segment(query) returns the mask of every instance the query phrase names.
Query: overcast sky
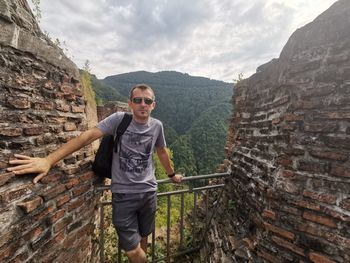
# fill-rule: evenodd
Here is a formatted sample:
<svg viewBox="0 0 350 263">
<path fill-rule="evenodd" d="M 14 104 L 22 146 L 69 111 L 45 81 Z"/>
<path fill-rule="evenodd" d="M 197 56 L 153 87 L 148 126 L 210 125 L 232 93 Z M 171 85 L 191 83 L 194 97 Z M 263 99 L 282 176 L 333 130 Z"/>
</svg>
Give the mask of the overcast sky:
<svg viewBox="0 0 350 263">
<path fill-rule="evenodd" d="M 99 78 L 129 72 L 143 70 L 154 72 L 166 70 L 174 70 L 193 75 L 231 82 L 241 73 L 248 77 L 253 74 L 258 66 L 278 57 L 289 36 L 298 28 L 310 22 L 333 4 L 337 0 L 97 0 L 41 0 L 40 6 L 42 14 L 40 25 L 43 31 L 47 31 L 52 39 L 58 38 L 65 45 L 72 60 L 80 67 L 89 59 L 92 71 Z"/>
</svg>

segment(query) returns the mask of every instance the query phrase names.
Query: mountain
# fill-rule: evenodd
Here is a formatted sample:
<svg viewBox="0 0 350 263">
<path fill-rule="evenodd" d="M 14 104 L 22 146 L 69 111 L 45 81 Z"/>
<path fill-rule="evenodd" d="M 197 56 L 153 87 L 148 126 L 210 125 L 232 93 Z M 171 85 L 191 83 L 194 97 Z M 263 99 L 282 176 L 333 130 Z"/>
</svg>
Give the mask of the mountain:
<svg viewBox="0 0 350 263">
<path fill-rule="evenodd" d="M 180 135 L 185 133 L 189 129 L 193 123 L 206 109 L 224 102 L 229 103 L 232 95 L 232 84 L 206 78 L 202 77 L 195 77 L 183 73 L 172 71 L 166 71 L 154 73 L 143 71 L 139 71 L 106 77 L 102 82 L 106 85 L 116 90 L 122 95 L 128 97 L 130 89 L 134 84 L 145 83 L 151 86 L 155 90 L 157 106 L 153 112 L 153 116 L 161 120 L 176 131 Z"/>
<path fill-rule="evenodd" d="M 156 107 L 151 116 L 159 119 L 163 122 L 168 146 L 172 151 L 176 170 L 192 175 L 215 172 L 216 166 L 222 162 L 224 151 L 224 145 L 226 140 L 227 122 L 232 107 L 230 102 L 233 94 L 233 84 L 201 77 L 195 77 L 183 73 L 172 71 L 166 71 L 154 73 L 143 71 L 134 72 L 110 76 L 102 80 L 92 77 L 92 82 L 97 98 L 103 102 L 119 100 L 126 101 L 129 96 L 130 88 L 136 84 L 145 83 L 149 85 L 154 89 L 156 97 Z"/>
</svg>

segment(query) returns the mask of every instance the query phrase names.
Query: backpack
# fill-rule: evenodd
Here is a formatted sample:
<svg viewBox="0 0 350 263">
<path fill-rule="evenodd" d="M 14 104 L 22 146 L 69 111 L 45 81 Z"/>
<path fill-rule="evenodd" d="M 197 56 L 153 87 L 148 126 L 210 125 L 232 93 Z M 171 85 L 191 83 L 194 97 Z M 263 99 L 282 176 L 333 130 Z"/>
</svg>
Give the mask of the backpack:
<svg viewBox="0 0 350 263">
<path fill-rule="evenodd" d="M 105 135 L 102 139 L 99 147 L 95 156 L 94 161 L 92 165 L 92 169 L 99 177 L 106 178 L 111 178 L 111 173 L 113 154 L 113 149 L 116 153 L 118 150 L 118 142 L 128 127 L 132 119 L 132 115 L 128 113 L 125 113 L 121 122 L 118 126 L 116 130 L 115 135 Z"/>
</svg>

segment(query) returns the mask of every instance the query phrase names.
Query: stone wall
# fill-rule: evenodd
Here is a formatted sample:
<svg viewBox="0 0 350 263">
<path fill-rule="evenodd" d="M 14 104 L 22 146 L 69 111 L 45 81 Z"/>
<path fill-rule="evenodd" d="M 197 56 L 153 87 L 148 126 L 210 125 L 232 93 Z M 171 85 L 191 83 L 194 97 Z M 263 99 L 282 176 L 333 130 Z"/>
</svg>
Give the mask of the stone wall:
<svg viewBox="0 0 350 263">
<path fill-rule="evenodd" d="M 113 113 L 122 111 L 125 112 L 130 112 L 130 110 L 127 103 L 119 102 L 120 101 L 117 101 L 113 102 L 109 102 L 101 106 L 97 106 L 97 112 L 98 120 L 101 120 L 107 117 Z"/>
<path fill-rule="evenodd" d="M 7 173 L 8 161 L 16 153 L 43 157 L 96 122 L 96 118 L 89 124 L 86 117 L 86 103 L 79 81 L 79 73 L 77 67 L 54 45 L 42 34 L 25 0 L 0 0 L 0 167 L 0 262 L 90 262 L 94 260 L 96 242 L 93 241 L 98 200 L 99 196 L 94 193 L 95 176 L 89 169 L 94 150 L 88 146 L 58 163 L 42 181 L 35 186 L 32 182 L 34 175 L 16 176 L 12 173 Z"/>
<path fill-rule="evenodd" d="M 258 68 L 257 73 L 237 85 L 233 99 L 235 110 L 232 117 L 230 139 L 233 143 L 227 151 L 232 165 L 232 177 L 227 182 L 224 197 L 224 204 L 219 209 L 211 226 L 206 245 L 207 258 L 212 262 L 315 262 L 319 263 L 350 262 L 350 55 L 350 0 L 340 0 L 311 23 L 296 31 L 291 37 L 278 58 Z"/>
</svg>

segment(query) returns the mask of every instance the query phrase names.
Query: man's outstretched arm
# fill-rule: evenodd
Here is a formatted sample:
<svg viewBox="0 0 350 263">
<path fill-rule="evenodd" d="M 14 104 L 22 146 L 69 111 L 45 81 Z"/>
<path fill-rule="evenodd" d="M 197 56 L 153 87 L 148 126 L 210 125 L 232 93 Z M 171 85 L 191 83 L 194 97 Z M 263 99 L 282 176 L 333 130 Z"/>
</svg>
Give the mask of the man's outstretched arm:
<svg viewBox="0 0 350 263">
<path fill-rule="evenodd" d="M 174 171 L 172 167 L 171 168 L 170 159 L 168 153 L 165 147 L 156 147 L 156 151 L 159 158 L 160 162 L 165 169 L 167 174 L 169 175 L 174 173 Z M 176 174 L 170 178 L 173 182 L 178 183 L 179 183 L 183 180 L 182 179 L 183 176 L 179 174 Z"/>
<path fill-rule="evenodd" d="M 85 146 L 91 143 L 104 135 L 98 128 L 95 127 L 82 133 L 77 137 L 70 140 L 59 148 L 44 158 L 32 157 L 16 154 L 15 155 L 16 159 L 8 162 L 17 166 L 7 168 L 7 170 L 13 172 L 17 175 L 31 173 L 38 173 L 38 175 L 34 178 L 33 182 L 36 183 L 44 177 L 48 172 L 52 166 L 62 159 Z"/>
</svg>

